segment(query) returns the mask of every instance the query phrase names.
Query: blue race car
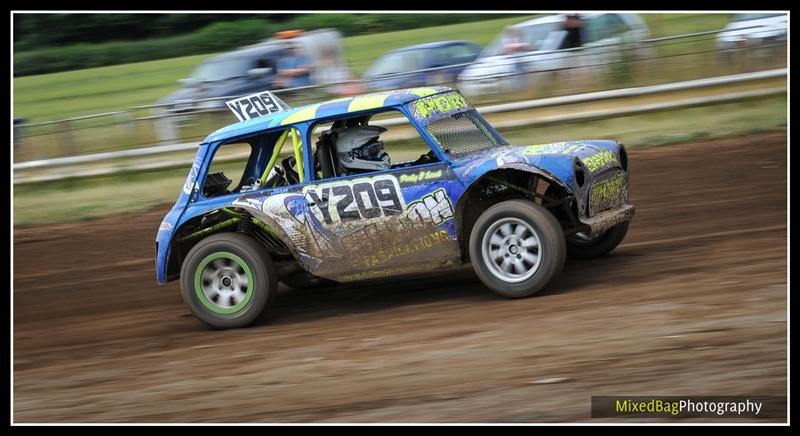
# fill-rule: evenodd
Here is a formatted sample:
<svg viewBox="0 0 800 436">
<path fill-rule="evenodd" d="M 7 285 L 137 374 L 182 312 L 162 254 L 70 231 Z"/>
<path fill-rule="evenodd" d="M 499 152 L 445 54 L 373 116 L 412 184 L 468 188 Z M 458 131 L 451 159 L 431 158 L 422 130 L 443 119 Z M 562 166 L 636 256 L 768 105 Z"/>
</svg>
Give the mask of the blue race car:
<svg viewBox="0 0 800 436">
<path fill-rule="evenodd" d="M 628 160 L 624 146 L 614 141 L 593 140 L 517 146 L 509 144 L 457 91 L 442 87 L 398 90 L 352 97 L 290 109 L 280 101 L 244 99 L 230 106 L 243 121 L 211 133 L 199 146 L 194 163 L 177 202 L 161 223 L 156 242 L 156 268 L 158 283 L 179 279 L 185 303 L 200 320 L 215 328 L 238 328 L 253 322 L 275 300 L 279 282 L 297 288 L 454 268 L 470 262 L 481 281 L 492 291 L 509 298 L 529 297 L 546 286 L 561 270 L 566 257 L 587 258 L 602 256 L 615 248 L 624 238 L 635 209 L 628 202 Z M 239 156 L 240 164 L 232 167 L 231 160 Z"/>
</svg>

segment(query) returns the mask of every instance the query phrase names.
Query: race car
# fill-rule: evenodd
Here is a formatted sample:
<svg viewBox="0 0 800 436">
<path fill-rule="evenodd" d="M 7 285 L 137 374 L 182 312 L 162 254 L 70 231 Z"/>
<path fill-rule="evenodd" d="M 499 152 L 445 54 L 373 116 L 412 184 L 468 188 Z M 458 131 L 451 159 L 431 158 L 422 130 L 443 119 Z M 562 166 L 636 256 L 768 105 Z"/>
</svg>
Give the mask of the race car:
<svg viewBox="0 0 800 436">
<path fill-rule="evenodd" d="M 238 328 L 252 323 L 274 303 L 280 282 L 294 289 L 454 268 L 470 263 L 485 287 L 507 298 L 528 297 L 543 289 L 562 269 L 566 257 L 591 258 L 608 254 L 624 239 L 635 209 L 629 202 L 627 153 L 623 144 L 609 140 L 588 140 L 528 145 L 510 145 L 458 91 L 443 86 L 387 91 L 290 108 L 267 92 L 227 104 L 242 121 L 213 132 L 201 143 L 180 196 L 161 223 L 156 240 L 156 271 L 159 284 L 179 279 L 183 298 L 191 313 L 214 329 Z M 243 164 L 232 171 L 223 158 L 226 146 L 244 145 Z"/>
</svg>

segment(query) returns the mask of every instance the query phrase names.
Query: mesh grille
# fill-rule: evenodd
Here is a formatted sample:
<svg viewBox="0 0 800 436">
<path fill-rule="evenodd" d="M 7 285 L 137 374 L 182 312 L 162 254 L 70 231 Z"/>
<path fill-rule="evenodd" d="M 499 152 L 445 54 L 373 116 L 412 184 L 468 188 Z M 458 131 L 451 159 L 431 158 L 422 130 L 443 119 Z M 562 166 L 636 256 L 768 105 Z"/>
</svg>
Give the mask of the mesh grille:
<svg viewBox="0 0 800 436">
<path fill-rule="evenodd" d="M 426 128 L 440 146 L 449 154 L 457 157 L 474 152 L 484 150 L 502 145 L 507 145 L 502 139 L 494 135 L 475 111 L 458 113 L 446 118 L 439 119 L 428 124 Z"/>
</svg>

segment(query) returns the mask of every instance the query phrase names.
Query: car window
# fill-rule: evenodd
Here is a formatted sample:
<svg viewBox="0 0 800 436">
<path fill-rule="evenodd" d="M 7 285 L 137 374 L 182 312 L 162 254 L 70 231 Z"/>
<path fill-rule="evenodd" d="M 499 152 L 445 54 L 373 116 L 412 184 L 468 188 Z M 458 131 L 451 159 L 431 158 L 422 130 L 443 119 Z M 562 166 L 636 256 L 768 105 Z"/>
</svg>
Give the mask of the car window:
<svg viewBox="0 0 800 436">
<path fill-rule="evenodd" d="M 584 24 L 582 35 L 584 43 L 598 42 L 610 38 L 620 36 L 631 29 L 618 14 L 603 14 L 586 20 Z"/>
<path fill-rule="evenodd" d="M 581 30 L 581 38 L 583 44 L 592 43 L 597 41 L 601 39 L 602 35 L 599 27 L 603 25 L 600 21 L 600 16 L 592 17 L 593 18 L 584 19 L 583 26 Z"/>
<path fill-rule="evenodd" d="M 384 75 L 395 74 L 404 72 L 417 70 L 422 68 L 424 51 L 418 50 L 405 50 L 396 52 L 389 53 L 381 57 L 371 66 L 367 70 L 364 74 L 365 77 L 372 77 Z"/>
<path fill-rule="evenodd" d="M 256 60 L 256 64 L 254 68 L 269 68 L 275 71 L 277 66 L 277 59 L 273 57 L 261 57 Z"/>
<path fill-rule="evenodd" d="M 455 44 L 445 48 L 447 61 L 450 65 L 468 63 L 473 60 L 477 54 L 477 50 L 472 46 L 464 44 Z"/>
<path fill-rule="evenodd" d="M 254 60 L 251 58 L 238 58 L 208 62 L 202 64 L 192 73 L 191 77 L 199 81 L 217 81 L 246 76 L 248 70 L 254 67 Z"/>
<path fill-rule="evenodd" d="M 606 29 L 607 35 L 606 37 L 610 37 L 619 36 L 631 30 L 629 26 L 625 22 L 618 14 L 605 14 L 605 24 L 604 28 Z"/>
<path fill-rule="evenodd" d="M 371 116 L 345 117 L 315 124 L 312 128 L 313 159 L 316 176 L 319 180 L 355 175 L 438 162 L 438 159 L 429 146 L 402 112 L 395 110 L 388 110 Z M 346 132 L 363 127 L 375 130 L 376 140 L 365 140 L 363 152 L 376 154 L 361 157 L 357 156 L 363 151 L 358 151 L 349 157 L 352 161 L 348 162 L 341 158 L 341 153 L 347 153 L 344 141 Z M 388 156 L 388 160 L 372 159 L 382 156 L 382 152 Z M 370 148 L 377 143 L 381 144 L 374 151 Z M 386 131 L 381 131 L 382 126 Z"/>
<path fill-rule="evenodd" d="M 216 151 L 213 157 L 204 182 L 203 193 L 206 197 L 214 197 L 239 191 L 246 165 L 252 155 L 253 147 L 249 142 L 237 142 L 221 145 Z"/>
<path fill-rule="evenodd" d="M 539 25 L 525 27 L 523 30 L 524 38 L 531 50 L 538 50 L 551 32 L 559 31 L 563 25 L 560 23 L 544 23 Z"/>
<path fill-rule="evenodd" d="M 276 187 L 297 184 L 307 179 L 302 163 L 303 157 L 302 137 L 297 129 L 288 128 L 258 135 L 219 146 L 212 157 L 203 188 L 203 193 L 207 198 L 252 190 L 261 187 Z M 300 150 L 300 164 L 298 167 L 294 144 L 297 143 Z"/>
<path fill-rule="evenodd" d="M 526 50 L 537 50 L 541 48 L 542 43 L 548 39 L 548 35 L 552 32 L 561 30 L 561 23 L 557 22 L 544 23 L 534 24 L 522 27 L 516 26 L 511 29 L 507 29 L 487 47 L 480 57 L 500 55 L 505 54 L 510 43 L 516 39 L 512 32 L 521 32 L 523 42 L 527 45 Z"/>
</svg>

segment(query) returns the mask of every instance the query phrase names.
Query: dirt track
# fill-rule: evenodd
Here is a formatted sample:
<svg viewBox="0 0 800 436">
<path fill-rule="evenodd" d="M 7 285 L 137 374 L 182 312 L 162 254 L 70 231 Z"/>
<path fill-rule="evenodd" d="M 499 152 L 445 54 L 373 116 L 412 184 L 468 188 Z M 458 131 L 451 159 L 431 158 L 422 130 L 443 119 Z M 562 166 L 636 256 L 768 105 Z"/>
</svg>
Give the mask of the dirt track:
<svg viewBox="0 0 800 436">
<path fill-rule="evenodd" d="M 627 238 L 613 254 L 594 261 L 568 262 L 561 277 L 537 297 L 521 300 L 498 299 L 481 285 L 470 269 L 400 281 L 343 286 L 327 290 L 282 293 L 267 322 L 244 330 L 209 331 L 184 308 L 176 282 L 160 288 L 155 284 L 153 259 L 155 230 L 168 206 L 146 213 L 41 229 L 16 230 L 14 244 L 14 422 L 334 421 L 339 422 L 524 422 L 590 420 L 590 395 L 786 395 L 786 258 L 786 136 L 782 132 L 630 151 L 633 203 L 638 209 Z"/>
</svg>

